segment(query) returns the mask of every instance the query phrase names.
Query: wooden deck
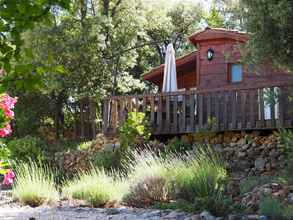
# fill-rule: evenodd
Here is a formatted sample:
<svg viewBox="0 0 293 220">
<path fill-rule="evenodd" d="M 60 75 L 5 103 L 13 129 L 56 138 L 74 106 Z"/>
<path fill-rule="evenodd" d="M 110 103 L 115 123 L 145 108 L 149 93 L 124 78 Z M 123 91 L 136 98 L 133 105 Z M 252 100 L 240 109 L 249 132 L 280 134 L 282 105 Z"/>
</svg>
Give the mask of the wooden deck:
<svg viewBox="0 0 293 220">
<path fill-rule="evenodd" d="M 285 85 L 281 86 L 243 89 L 235 89 L 227 91 L 223 91 L 215 89 L 212 91 L 203 91 L 199 92 L 193 91 L 176 92 L 172 93 L 149 94 L 128 96 L 117 96 L 104 100 L 103 105 L 103 133 L 108 134 L 117 133 L 119 125 L 126 119 L 128 112 L 134 111 L 145 112 L 149 120 L 153 135 L 174 134 L 192 133 L 205 130 L 218 131 L 241 130 L 275 129 L 282 127 L 293 128 L 293 101 L 289 97 L 293 90 L 293 86 Z"/>
</svg>

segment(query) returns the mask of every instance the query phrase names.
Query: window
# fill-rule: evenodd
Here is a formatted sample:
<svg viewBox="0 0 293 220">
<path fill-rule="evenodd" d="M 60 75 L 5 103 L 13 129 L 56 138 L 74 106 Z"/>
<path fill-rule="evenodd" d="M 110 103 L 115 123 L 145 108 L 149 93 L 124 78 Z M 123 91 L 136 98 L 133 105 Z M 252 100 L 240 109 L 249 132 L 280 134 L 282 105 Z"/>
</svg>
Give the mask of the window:
<svg viewBox="0 0 293 220">
<path fill-rule="evenodd" d="M 241 64 L 231 64 L 229 70 L 229 74 L 228 78 L 231 83 L 235 83 L 240 82 L 243 80 L 243 68 Z"/>
</svg>

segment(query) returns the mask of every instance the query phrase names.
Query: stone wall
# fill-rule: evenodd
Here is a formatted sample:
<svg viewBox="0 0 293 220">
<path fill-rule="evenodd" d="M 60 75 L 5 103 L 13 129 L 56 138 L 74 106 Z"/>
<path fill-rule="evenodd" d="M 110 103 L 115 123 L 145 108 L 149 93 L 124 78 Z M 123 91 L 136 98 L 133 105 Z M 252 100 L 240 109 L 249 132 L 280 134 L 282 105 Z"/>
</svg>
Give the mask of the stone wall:
<svg viewBox="0 0 293 220">
<path fill-rule="evenodd" d="M 256 175 L 273 175 L 281 169 L 283 165 L 282 147 L 281 147 L 278 133 L 274 132 L 270 134 L 263 135 L 262 136 L 260 132 L 244 133 L 245 132 L 237 133 L 231 132 L 217 135 L 209 141 L 215 150 L 220 153 L 227 163 L 228 167 L 232 174 L 240 177 Z"/>
</svg>

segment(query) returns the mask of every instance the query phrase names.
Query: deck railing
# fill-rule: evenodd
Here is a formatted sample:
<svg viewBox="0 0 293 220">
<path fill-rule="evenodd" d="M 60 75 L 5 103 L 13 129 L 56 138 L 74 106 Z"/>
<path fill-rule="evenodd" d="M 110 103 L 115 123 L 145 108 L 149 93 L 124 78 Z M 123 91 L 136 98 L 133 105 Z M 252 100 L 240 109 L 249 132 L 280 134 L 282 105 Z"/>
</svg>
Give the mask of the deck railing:
<svg viewBox="0 0 293 220">
<path fill-rule="evenodd" d="M 144 112 L 149 119 L 153 134 L 157 135 L 162 134 L 175 134 L 196 132 L 202 130 L 222 131 L 231 130 L 272 129 L 282 127 L 293 127 L 293 103 L 290 97 L 292 87 L 287 86 L 269 87 L 243 89 L 237 89 L 226 91 L 199 92 L 195 91 L 189 91 L 168 93 L 136 95 L 130 96 L 117 96 L 104 100 L 103 105 L 103 133 L 116 133 L 119 126 L 126 118 L 128 112 L 137 111 Z"/>
</svg>

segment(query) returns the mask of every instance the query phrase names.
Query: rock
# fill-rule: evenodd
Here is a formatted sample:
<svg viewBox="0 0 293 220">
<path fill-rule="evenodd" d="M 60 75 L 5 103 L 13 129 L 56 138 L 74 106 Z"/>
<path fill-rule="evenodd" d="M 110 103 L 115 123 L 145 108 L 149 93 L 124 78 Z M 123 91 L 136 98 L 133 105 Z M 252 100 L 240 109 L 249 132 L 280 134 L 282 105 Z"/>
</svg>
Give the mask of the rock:
<svg viewBox="0 0 293 220">
<path fill-rule="evenodd" d="M 205 211 L 200 214 L 200 219 L 203 220 L 216 220 L 216 217 L 215 217 L 208 212 L 209 211 Z"/>
<path fill-rule="evenodd" d="M 293 193 L 289 193 L 288 195 L 288 199 L 287 197 L 289 203 L 293 203 Z"/>
<path fill-rule="evenodd" d="M 260 171 L 263 171 L 265 167 L 265 164 L 266 162 L 264 158 L 257 158 L 254 163 L 256 169 Z"/>
<path fill-rule="evenodd" d="M 240 217 L 236 215 L 229 215 L 228 218 L 228 220 L 241 220 L 241 217 Z"/>
<path fill-rule="evenodd" d="M 246 152 L 238 152 L 238 156 L 237 154 L 238 158 L 244 158 L 246 156 Z"/>
</svg>

